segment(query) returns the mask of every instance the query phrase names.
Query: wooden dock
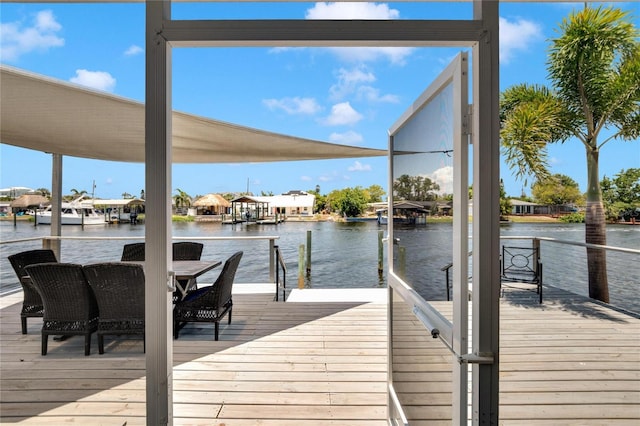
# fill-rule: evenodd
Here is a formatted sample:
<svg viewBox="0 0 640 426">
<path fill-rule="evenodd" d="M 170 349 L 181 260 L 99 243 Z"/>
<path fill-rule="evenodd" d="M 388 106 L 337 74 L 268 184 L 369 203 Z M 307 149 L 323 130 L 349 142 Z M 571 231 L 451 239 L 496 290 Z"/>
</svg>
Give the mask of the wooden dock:
<svg viewBox="0 0 640 426">
<path fill-rule="evenodd" d="M 221 327 L 221 341 L 212 340 L 212 325 L 188 325 L 174 343 L 173 410 L 175 425 L 386 425 L 387 334 L 386 303 L 274 302 L 271 294 L 242 293 L 235 296 L 233 323 Z M 565 424 L 636 425 L 640 423 L 640 319 L 558 290 L 548 289 L 542 306 L 524 292 L 509 292 L 501 302 L 501 368 L 500 423 L 507 425 L 561 425 Z M 77 336 L 63 342 L 50 342 L 47 356 L 41 357 L 38 319 L 29 320 L 29 335 L 20 334 L 19 310 L 21 293 L 0 298 L 0 424 L 84 424 L 131 425 L 145 424 L 145 360 L 140 339 L 107 340 L 105 355 L 98 355 L 95 336 L 90 357 L 83 356 L 82 339 Z M 448 351 L 440 345 L 433 348 L 434 354 L 420 362 L 420 374 L 432 374 L 434 386 L 415 393 L 427 393 L 433 406 L 421 407 L 429 425 L 450 424 L 450 385 L 446 382 L 450 369 Z M 446 312 L 450 302 L 436 302 Z"/>
</svg>

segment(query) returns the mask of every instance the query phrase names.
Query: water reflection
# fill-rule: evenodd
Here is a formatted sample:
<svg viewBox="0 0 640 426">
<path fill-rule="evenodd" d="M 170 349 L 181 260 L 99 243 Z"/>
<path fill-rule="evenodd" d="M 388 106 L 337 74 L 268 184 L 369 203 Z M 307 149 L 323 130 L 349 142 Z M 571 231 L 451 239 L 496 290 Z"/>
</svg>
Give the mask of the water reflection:
<svg viewBox="0 0 640 426">
<path fill-rule="evenodd" d="M 319 222 L 299 223 L 290 222 L 279 225 L 254 226 L 224 225 L 213 223 L 174 223 L 173 235 L 177 237 L 202 236 L 280 236 L 278 241 L 288 268 L 287 285 L 297 286 L 299 245 L 306 245 L 306 230 L 312 231 L 312 263 L 310 276 L 305 278 L 305 286 L 319 288 L 373 288 L 387 285 L 385 278 L 378 275 L 378 232 L 382 229 L 374 222 L 353 222 L 347 223 Z M 430 224 L 398 230 L 400 240 L 407 248 L 407 256 L 415 256 L 418 267 L 406 272 L 421 286 L 428 300 L 446 300 L 445 274 L 439 269 L 451 261 L 451 240 L 445 239 L 451 224 Z M 545 285 L 551 285 L 583 295 L 588 295 L 585 248 L 543 242 L 541 246 Z M 202 257 L 210 259 L 228 257 L 238 249 L 246 252 L 238 272 L 238 282 L 268 282 L 268 241 L 206 241 Z M 640 260 L 638 255 L 609 252 L 607 256 L 610 290 L 612 303 L 640 313 Z M 119 260 L 123 245 L 130 240 L 94 241 L 71 241 L 62 242 L 62 261 L 83 263 Z M 584 224 L 528 224 L 514 223 L 501 228 L 501 235 L 536 235 L 575 241 L 584 241 Z M 144 238 L 144 226 L 124 224 L 94 227 L 63 227 L 63 236 L 130 237 Z M 40 241 L 0 245 L 0 288 L 19 285 L 6 257 L 15 252 L 42 247 Z M 632 248 L 640 248 L 640 226 L 622 225 L 608 225 L 608 245 Z M 14 228 L 12 222 L 0 222 L 0 236 L 3 241 L 48 235 L 51 229 L 46 226 L 35 227 L 27 223 L 20 223 Z M 434 243 L 431 249 L 424 249 L 421 245 L 425 237 Z M 215 279 L 215 271 L 204 277 L 205 281 Z M 386 272 L 387 252 L 385 247 L 383 264 Z"/>
</svg>

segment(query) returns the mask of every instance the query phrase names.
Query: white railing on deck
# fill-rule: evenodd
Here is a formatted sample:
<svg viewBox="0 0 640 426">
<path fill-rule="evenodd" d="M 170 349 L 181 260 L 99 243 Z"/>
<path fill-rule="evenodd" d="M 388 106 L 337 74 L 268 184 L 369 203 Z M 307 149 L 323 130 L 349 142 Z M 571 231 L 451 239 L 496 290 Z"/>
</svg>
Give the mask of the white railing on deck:
<svg viewBox="0 0 640 426">
<path fill-rule="evenodd" d="M 269 283 L 276 283 L 276 269 L 277 263 L 275 245 L 275 241 L 279 239 L 279 236 L 271 235 L 273 236 L 252 236 L 218 237 L 201 237 L 195 236 L 173 237 L 172 241 L 268 241 L 269 277 Z M 99 237 L 71 236 L 39 236 L 35 237 L 0 241 L 0 245 L 4 245 L 38 241 L 42 241 L 42 248 L 57 250 L 57 242 L 67 240 L 74 240 L 97 241 L 101 240 L 110 241 L 118 240 L 125 241 L 139 241 L 144 240 L 144 236 Z M 56 257 L 60 258 L 60 253 L 56 253 Z"/>
</svg>

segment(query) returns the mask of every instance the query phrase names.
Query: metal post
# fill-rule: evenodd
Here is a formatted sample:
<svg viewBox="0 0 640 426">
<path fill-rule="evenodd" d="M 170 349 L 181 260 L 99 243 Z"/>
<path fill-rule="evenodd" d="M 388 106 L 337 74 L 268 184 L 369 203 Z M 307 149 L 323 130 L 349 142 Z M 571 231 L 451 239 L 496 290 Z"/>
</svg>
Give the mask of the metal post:
<svg viewBox="0 0 640 426">
<path fill-rule="evenodd" d="M 275 241 L 272 237 L 269 240 L 269 281 L 271 282 L 275 282 L 276 280 L 275 276 L 276 264 L 276 260 Z"/>
<path fill-rule="evenodd" d="M 533 264 L 532 268 L 537 275 L 538 273 L 538 267 L 541 255 L 540 250 L 540 240 L 537 238 L 533 238 L 532 243 L 534 251 L 534 255 Z"/>
<path fill-rule="evenodd" d="M 164 23 L 171 19 L 171 1 L 146 1 L 146 81 L 145 110 L 145 163 L 146 221 L 145 234 L 146 250 L 145 279 L 146 390 L 146 421 L 148 425 L 173 425 L 173 375 L 173 346 L 171 304 L 171 293 L 167 284 L 172 284 L 169 271 L 171 263 L 171 187 L 171 162 L 171 48 L 163 34 Z"/>
<path fill-rule="evenodd" d="M 482 21 L 484 30 L 482 38 L 473 47 L 473 99 L 474 103 L 473 126 L 473 200 L 473 334 L 472 341 L 474 353 L 478 355 L 493 355 L 493 364 L 473 364 L 472 386 L 473 390 L 472 419 L 474 425 L 498 425 L 499 413 L 499 319 L 500 314 L 499 293 L 500 280 L 499 275 L 499 171 L 500 167 L 499 136 L 499 22 L 499 2 L 485 1 L 474 2 L 474 19 Z"/>
<path fill-rule="evenodd" d="M 62 192 L 62 173 L 63 159 L 62 155 L 53 153 L 52 156 L 52 184 L 51 215 L 50 236 L 57 237 L 61 236 L 61 214 Z M 58 239 L 53 239 L 51 248 L 59 261 L 61 258 L 61 241 Z"/>
</svg>

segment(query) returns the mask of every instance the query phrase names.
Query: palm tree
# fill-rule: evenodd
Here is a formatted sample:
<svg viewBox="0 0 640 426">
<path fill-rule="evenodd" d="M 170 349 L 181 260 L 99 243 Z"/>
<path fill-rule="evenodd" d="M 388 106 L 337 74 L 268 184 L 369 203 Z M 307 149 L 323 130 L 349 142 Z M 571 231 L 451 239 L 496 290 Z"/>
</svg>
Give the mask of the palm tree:
<svg viewBox="0 0 640 426">
<path fill-rule="evenodd" d="M 191 197 L 185 192 L 180 189 L 176 189 L 177 193 L 173 198 L 176 206 L 176 208 L 186 207 L 190 207 L 191 205 Z"/>
<path fill-rule="evenodd" d="M 563 143 L 571 139 L 580 141 L 586 149 L 588 189 L 585 222 L 585 242 L 606 245 L 606 227 L 599 176 L 599 152 L 606 143 L 618 139 L 626 141 L 637 139 L 640 134 L 640 52 L 639 33 L 629 13 L 613 7 L 586 8 L 571 15 L 560 24 L 562 35 L 552 41 L 551 51 L 547 63 L 552 89 L 524 84 L 507 89 L 501 96 L 501 140 L 507 164 L 521 178 L 534 174 L 539 180 L 549 176 L 546 149 L 548 143 Z M 587 252 L 590 297 L 607 302 L 609 298 L 605 250 L 589 248 Z M 603 130 L 611 131 L 611 135 L 600 140 Z"/>
<path fill-rule="evenodd" d="M 74 188 L 73 188 L 70 190 L 71 194 L 69 195 L 63 196 L 63 199 L 70 201 L 75 199 L 83 195 L 87 194 L 87 191 L 85 190 L 78 190 Z"/>
<path fill-rule="evenodd" d="M 51 198 L 51 193 L 49 189 L 45 188 L 39 188 L 35 191 L 37 192 L 48 198 Z"/>
</svg>

